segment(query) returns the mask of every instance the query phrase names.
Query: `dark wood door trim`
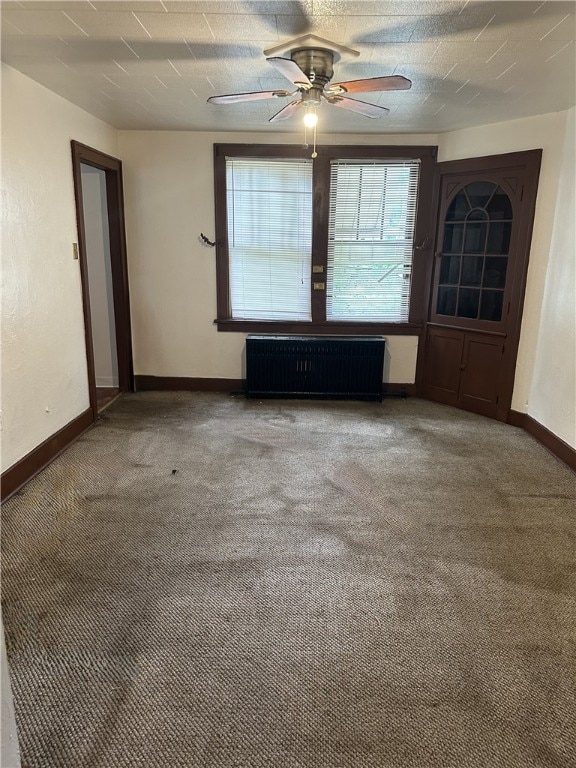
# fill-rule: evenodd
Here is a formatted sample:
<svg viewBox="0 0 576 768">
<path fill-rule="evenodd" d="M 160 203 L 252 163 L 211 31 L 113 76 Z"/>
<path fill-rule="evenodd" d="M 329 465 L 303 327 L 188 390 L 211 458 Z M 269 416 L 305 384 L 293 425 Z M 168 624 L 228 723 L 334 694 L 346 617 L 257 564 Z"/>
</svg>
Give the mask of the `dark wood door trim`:
<svg viewBox="0 0 576 768">
<path fill-rule="evenodd" d="M 521 225 L 517 231 L 516 254 L 509 277 L 510 283 L 510 310 L 505 335 L 504 353 L 502 357 L 502 395 L 499 399 L 496 418 L 506 422 L 510 411 L 520 333 L 536 198 L 542 151 L 536 149 L 527 151 L 438 163 L 436 168 L 432 209 L 434 213 L 435 242 L 434 253 L 440 250 L 438 240 L 441 227 L 440 217 L 442 210 L 441 191 L 443 177 L 453 174 L 502 173 L 509 171 L 521 177 L 520 209 Z M 426 396 L 425 379 L 426 349 L 429 326 L 437 327 L 443 323 L 428 322 L 422 330 L 418 352 L 416 378 L 417 390 L 421 396 Z M 431 257 L 428 269 L 428 290 L 425 302 L 426 317 L 430 318 L 433 294 L 434 261 Z M 482 333 L 480 329 L 463 327 L 461 332 Z M 494 335 L 494 331 L 486 329 L 486 333 Z M 448 321 L 447 326 L 456 326 Z"/>
<path fill-rule="evenodd" d="M 120 391 L 134 391 L 134 382 L 130 309 L 123 194 L 122 164 L 120 160 L 75 141 L 71 141 L 73 170 L 83 304 L 90 404 L 94 419 L 97 419 L 97 403 L 89 288 L 81 177 L 81 163 L 103 170 L 106 178 L 107 208 L 109 229 L 116 339 Z"/>
</svg>

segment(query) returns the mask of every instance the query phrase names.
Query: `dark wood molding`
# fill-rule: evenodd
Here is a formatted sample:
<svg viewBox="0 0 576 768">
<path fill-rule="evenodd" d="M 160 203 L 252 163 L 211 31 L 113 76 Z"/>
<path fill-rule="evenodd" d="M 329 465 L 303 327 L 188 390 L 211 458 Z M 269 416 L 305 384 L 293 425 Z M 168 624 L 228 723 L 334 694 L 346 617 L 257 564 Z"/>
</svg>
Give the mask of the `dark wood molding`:
<svg viewBox="0 0 576 768">
<path fill-rule="evenodd" d="M 133 377 L 132 344 L 124 211 L 123 192 L 122 165 L 120 160 L 73 140 L 71 144 L 73 173 L 83 305 L 90 404 L 96 419 L 98 411 L 96 387 L 87 257 L 81 175 L 81 165 L 84 164 L 105 171 L 108 222 L 110 242 L 110 255 L 112 274 L 116 345 L 120 391 L 133 391 Z"/>
<path fill-rule="evenodd" d="M 433 215 L 434 190 L 436 163 L 436 152 L 420 154 L 420 170 L 418 190 L 417 215 L 415 225 L 409 312 L 409 321 L 422 327 L 427 317 L 428 271 L 432 258 L 435 241 L 435 221 Z"/>
<path fill-rule="evenodd" d="M 244 392 L 246 384 L 245 379 L 205 378 L 197 377 L 193 378 L 187 377 L 167 377 L 144 375 L 135 375 L 136 391 L 187 391 Z M 384 382 L 382 386 L 384 395 L 400 395 L 405 393 L 409 396 L 416 396 L 416 384 L 392 383 Z"/>
<path fill-rule="evenodd" d="M 313 161 L 312 218 L 312 245 L 310 284 L 311 288 L 311 312 L 312 324 L 325 324 L 327 319 L 326 306 L 326 288 L 328 276 L 328 237 L 329 219 L 330 185 L 326 183 L 326 179 L 330 179 L 330 159 L 323 154 Z M 312 285 L 318 281 L 324 283 L 325 288 L 321 290 L 315 290 Z M 322 274 L 314 274 L 313 269 L 315 265 L 324 269 Z"/>
<path fill-rule="evenodd" d="M 435 159 L 437 155 L 437 145 L 383 145 L 379 144 L 357 145 L 334 144 L 332 145 L 316 145 L 316 151 L 319 157 L 327 157 L 331 159 L 343 158 L 354 159 L 369 159 L 386 157 L 408 159 L 419 157 L 429 157 Z M 215 143 L 214 148 L 215 157 L 239 156 L 252 157 L 273 157 L 310 158 L 310 148 L 304 147 L 302 143 L 296 144 L 255 144 Z"/>
<path fill-rule="evenodd" d="M 508 414 L 507 423 L 512 426 L 524 429 L 525 427 L 528 416 L 526 413 L 519 412 L 511 409 Z"/>
<path fill-rule="evenodd" d="M 116 339 L 119 380 L 120 391 L 133 391 L 133 368 L 131 323 L 125 224 L 122 163 L 118 161 L 118 167 L 107 172 L 106 177 L 109 228 L 110 236 L 114 310 L 116 329 Z"/>
<path fill-rule="evenodd" d="M 532 436 L 550 452 L 572 470 L 576 474 L 576 450 L 541 424 L 528 414 L 519 412 L 511 409 L 508 416 L 508 423 L 513 426 L 522 428 Z"/>
<path fill-rule="evenodd" d="M 439 169 L 443 174 L 450 173 L 474 172 L 478 171 L 482 172 L 491 169 L 498 169 L 506 167 L 514 167 L 522 165 L 530 165 L 539 169 L 541 161 L 542 149 L 529 150 L 493 155 L 459 159 L 450 161 L 442 161 L 439 165 Z"/>
<path fill-rule="evenodd" d="M 427 328 L 439 328 L 451 330 L 462 331 L 464 326 L 458 325 L 453 325 L 446 323 L 427 322 Z M 504 338 L 508 335 L 504 332 L 488 330 L 482 329 L 482 334 L 486 336 L 494 336 Z"/>
<path fill-rule="evenodd" d="M 1 497 L 4 502 L 48 465 L 82 435 L 94 422 L 93 410 L 89 408 L 58 431 L 44 441 L 2 474 L 1 481 Z"/>
<path fill-rule="evenodd" d="M 86 250 L 86 239 L 83 206 L 83 199 L 81 173 L 82 152 L 87 148 L 72 141 L 72 164 L 78 237 L 79 264 L 80 268 L 82 298 L 84 321 L 84 330 L 87 365 L 89 399 L 94 421 L 97 417 L 97 403 L 95 369 L 93 346 L 92 323 L 91 318 L 88 279 L 88 268 Z"/>
<path fill-rule="evenodd" d="M 246 381 L 242 379 L 214 378 L 188 377 L 169 377 L 145 375 L 135 375 L 135 385 L 136 391 L 203 391 L 226 392 L 243 390 Z"/>
<path fill-rule="evenodd" d="M 383 382 L 382 387 L 383 396 L 402 396 L 413 397 L 417 396 L 416 384 L 412 383 L 393 383 Z"/>
<path fill-rule="evenodd" d="M 216 285 L 217 316 L 222 318 L 231 316 L 229 288 L 228 229 L 227 220 L 226 164 L 226 156 L 221 151 L 221 145 L 214 143 L 214 183 L 215 227 Z"/>
<path fill-rule="evenodd" d="M 402 335 L 419 336 L 421 329 L 421 325 L 416 323 L 360 323 L 327 321 L 323 323 L 317 322 L 294 322 L 235 320 L 221 320 L 217 319 L 213 322 L 217 325 L 219 331 L 253 333 L 316 335 L 320 334 L 345 335 Z"/>
<path fill-rule="evenodd" d="M 323 328 L 326 316 L 326 290 L 311 291 L 311 308 L 312 322 L 295 324 L 240 321 L 232 321 L 230 304 L 226 174 L 226 157 L 294 158 L 310 159 L 310 150 L 300 145 L 214 144 L 214 163 L 217 305 L 217 331 L 237 332 L 322 333 L 354 333 L 358 334 L 391 333 L 419 335 L 426 314 L 423 309 L 428 283 L 426 272 L 434 242 L 433 220 L 430 215 L 437 151 L 437 147 L 432 145 L 320 145 L 316 147 L 317 157 L 314 161 L 313 176 L 312 266 L 325 266 L 322 283 L 326 278 L 329 205 L 330 159 L 391 159 L 420 160 L 420 178 L 415 235 L 416 248 L 413 261 L 409 324 L 342 324 L 330 323 L 330 327 Z M 319 276 L 311 274 L 311 283 Z"/>
</svg>

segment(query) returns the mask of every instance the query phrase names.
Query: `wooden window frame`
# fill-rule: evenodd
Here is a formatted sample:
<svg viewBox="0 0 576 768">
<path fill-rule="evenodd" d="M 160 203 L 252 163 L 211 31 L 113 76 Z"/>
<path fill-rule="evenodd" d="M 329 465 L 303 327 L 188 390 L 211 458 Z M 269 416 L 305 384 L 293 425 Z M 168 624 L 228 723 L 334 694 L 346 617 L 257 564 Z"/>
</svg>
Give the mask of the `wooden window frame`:
<svg viewBox="0 0 576 768">
<path fill-rule="evenodd" d="M 214 144 L 214 166 L 217 300 L 217 317 L 215 321 L 218 331 L 231 332 L 281 333 L 418 335 L 425 321 L 427 268 L 431 257 L 434 241 L 431 221 L 433 189 L 437 152 L 437 146 L 325 145 L 316 147 L 317 156 L 313 164 L 313 183 L 312 266 L 324 266 L 323 277 L 326 281 L 330 187 L 330 161 L 341 159 L 420 159 L 420 174 L 414 242 L 410 303 L 408 322 L 399 323 L 334 321 L 326 320 L 326 291 L 312 291 L 311 309 L 312 321 L 238 320 L 232 318 L 230 299 L 227 212 L 226 157 L 310 158 L 310 150 L 298 145 Z M 318 274 L 310 273 L 311 283 L 318 280 Z"/>
</svg>

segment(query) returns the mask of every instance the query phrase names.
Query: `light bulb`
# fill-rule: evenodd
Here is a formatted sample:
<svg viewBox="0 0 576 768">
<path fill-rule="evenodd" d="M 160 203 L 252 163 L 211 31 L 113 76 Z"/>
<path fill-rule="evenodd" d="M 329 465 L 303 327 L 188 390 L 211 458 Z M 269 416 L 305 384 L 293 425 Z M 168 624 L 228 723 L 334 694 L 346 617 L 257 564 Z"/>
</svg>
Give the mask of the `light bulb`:
<svg viewBox="0 0 576 768">
<path fill-rule="evenodd" d="M 316 126 L 318 118 L 316 112 L 307 112 L 304 117 L 304 123 L 306 127 L 312 128 Z"/>
</svg>

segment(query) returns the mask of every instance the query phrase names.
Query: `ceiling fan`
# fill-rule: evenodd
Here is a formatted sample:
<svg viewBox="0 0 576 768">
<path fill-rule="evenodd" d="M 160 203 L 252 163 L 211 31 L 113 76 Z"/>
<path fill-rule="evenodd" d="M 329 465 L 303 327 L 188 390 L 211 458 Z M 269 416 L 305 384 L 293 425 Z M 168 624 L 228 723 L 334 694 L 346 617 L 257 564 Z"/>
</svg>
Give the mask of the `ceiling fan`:
<svg viewBox="0 0 576 768">
<path fill-rule="evenodd" d="M 216 104 L 228 104 L 274 98 L 296 97 L 270 118 L 269 122 L 277 122 L 291 117 L 303 108 L 314 117 L 308 124 L 312 127 L 315 123 L 315 110 L 322 102 L 372 118 L 378 118 L 388 113 L 389 109 L 353 98 L 349 98 L 348 94 L 402 90 L 411 89 L 412 81 L 400 75 L 375 77 L 330 84 L 334 73 L 333 66 L 340 58 L 340 54 L 359 56 L 359 52 L 313 35 L 307 35 L 264 52 L 265 56 L 282 51 L 290 54 L 290 58 L 271 56 L 265 60 L 295 86 L 295 90 L 273 90 L 212 96 L 206 101 Z"/>
</svg>

